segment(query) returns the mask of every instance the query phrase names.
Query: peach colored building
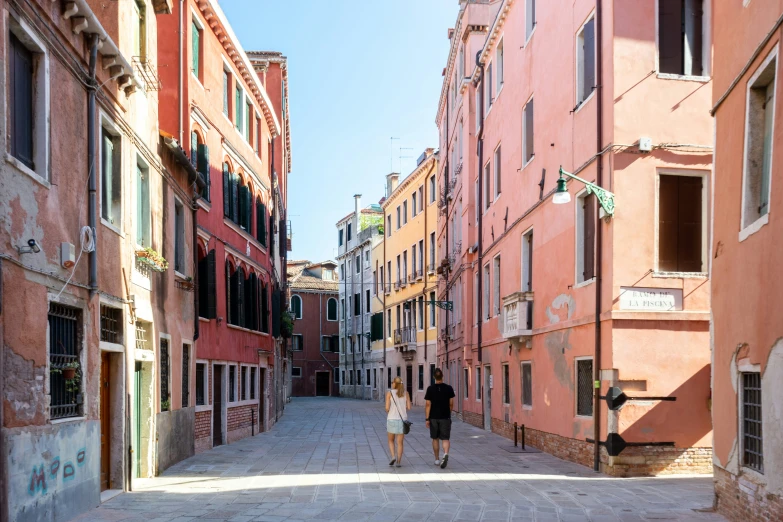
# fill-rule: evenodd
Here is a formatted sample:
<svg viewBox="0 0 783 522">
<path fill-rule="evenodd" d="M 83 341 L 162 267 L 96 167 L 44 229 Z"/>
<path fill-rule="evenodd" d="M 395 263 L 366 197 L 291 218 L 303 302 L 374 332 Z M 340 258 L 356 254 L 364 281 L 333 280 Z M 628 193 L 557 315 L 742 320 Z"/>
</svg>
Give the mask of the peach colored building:
<svg viewBox="0 0 783 522">
<path fill-rule="evenodd" d="M 684 0 L 688 9 L 669 9 L 676 3 L 508 0 L 490 2 L 463 0 L 453 31 L 436 121 L 440 130 L 439 264 L 445 277 L 439 286 L 439 299 L 454 301 L 454 312 L 442 311 L 438 360 L 457 391 L 464 420 L 512 438 L 514 423 L 525 424 L 528 443 L 561 457 L 617 475 L 711 471 L 709 223 L 711 215 L 712 122 L 710 118 L 710 2 Z M 568 204 L 554 204 L 559 167 L 611 192 L 614 200 L 588 193 L 584 182 L 567 178 Z M 676 397 L 676 401 L 634 400 L 615 411 L 596 397 L 618 387 L 631 397 Z M 611 432 L 633 444 L 614 457 L 588 439 L 604 441 Z"/>
<path fill-rule="evenodd" d="M 780 73 L 783 2 L 715 2 L 713 25 L 715 43 L 713 105 L 716 126 L 715 187 L 714 197 L 716 212 L 714 219 L 712 295 L 713 402 L 715 503 L 718 511 L 730 520 L 754 521 L 783 519 L 783 316 L 775 298 L 783 289 L 779 266 L 783 258 L 783 177 L 779 166 L 783 131 L 777 78 Z"/>
</svg>

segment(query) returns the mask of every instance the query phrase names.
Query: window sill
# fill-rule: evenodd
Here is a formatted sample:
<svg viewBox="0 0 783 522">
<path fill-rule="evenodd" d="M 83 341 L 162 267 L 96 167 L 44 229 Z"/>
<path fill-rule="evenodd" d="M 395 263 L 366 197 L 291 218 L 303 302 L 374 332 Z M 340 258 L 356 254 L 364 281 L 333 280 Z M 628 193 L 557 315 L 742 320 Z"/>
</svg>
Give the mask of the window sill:
<svg viewBox="0 0 783 522">
<path fill-rule="evenodd" d="M 574 115 L 580 112 L 583 107 L 588 104 L 588 103 L 595 95 L 596 89 L 593 89 L 591 93 L 587 98 L 577 105 L 577 107 L 574 111 Z"/>
<path fill-rule="evenodd" d="M 212 320 L 210 319 L 199 316 L 199 322 L 206 323 L 208 323 Z"/>
<path fill-rule="evenodd" d="M 228 328 L 246 332 L 249 333 L 262 336 L 267 336 L 270 334 L 266 333 L 257 331 L 248 329 L 248 328 L 238 326 L 230 324 L 226 324 Z"/>
<path fill-rule="evenodd" d="M 210 212 L 212 207 L 211 208 L 211 203 L 206 200 L 203 198 L 198 198 L 196 201 L 197 205 L 207 212 Z"/>
<path fill-rule="evenodd" d="M 669 80 L 692 81 L 702 83 L 707 83 L 711 80 L 710 76 L 683 75 L 670 73 L 666 73 L 658 72 L 656 77 L 659 79 Z"/>
<path fill-rule="evenodd" d="M 125 347 L 123 344 L 100 341 L 99 343 L 99 347 L 101 351 L 113 352 L 120 353 L 125 353 Z"/>
<path fill-rule="evenodd" d="M 522 408 L 525 411 L 532 411 L 533 408 L 532 405 L 523 405 Z"/>
<path fill-rule="evenodd" d="M 246 399 L 244 400 L 239 400 L 232 402 L 226 402 L 226 408 L 233 408 L 247 406 L 253 406 L 258 404 L 258 399 Z"/>
<path fill-rule="evenodd" d="M 520 171 L 522 171 L 528 167 L 532 162 L 535 158 L 535 153 L 534 153 L 527 162 L 525 162 L 519 170 Z"/>
<path fill-rule="evenodd" d="M 708 273 L 690 272 L 667 272 L 657 271 L 652 273 L 652 278 L 671 279 L 708 279 Z"/>
<path fill-rule="evenodd" d="M 125 235 L 121 230 L 105 219 L 105 218 L 101 217 L 101 223 L 112 232 L 124 239 Z"/>
<path fill-rule="evenodd" d="M 743 242 L 749 237 L 758 232 L 761 228 L 769 223 L 769 212 L 761 217 L 751 224 L 744 228 L 739 232 L 739 242 Z"/>
<path fill-rule="evenodd" d="M 58 419 L 50 419 L 49 423 L 52 425 L 63 424 L 73 422 L 82 422 L 86 421 L 86 417 L 82 416 L 76 417 L 70 417 Z"/>
<path fill-rule="evenodd" d="M 212 405 L 196 405 L 195 408 L 196 413 L 207 411 L 212 411 Z"/>
<path fill-rule="evenodd" d="M 593 416 L 592 415 L 586 416 L 588 415 L 581 415 L 577 414 L 574 418 L 577 420 L 587 421 L 589 420 L 593 420 Z"/>
<path fill-rule="evenodd" d="M 574 285 L 573 288 L 574 289 L 582 288 L 588 286 L 593 283 L 595 282 L 595 278 L 591 278 L 591 279 L 580 282 Z"/>
<path fill-rule="evenodd" d="M 526 38 L 523 48 L 527 47 L 531 39 L 535 33 L 537 27 L 537 23 L 534 22 L 532 31 L 531 32 Z"/>
<path fill-rule="evenodd" d="M 186 275 L 176 270 L 174 270 L 175 278 L 183 281 L 187 281 L 189 276 Z"/>
<path fill-rule="evenodd" d="M 5 153 L 5 161 L 11 165 L 24 174 L 32 178 L 32 179 L 46 188 L 49 189 L 51 188 L 51 184 L 48 180 L 41 176 L 39 174 L 22 163 L 16 158 L 9 153 Z"/>
<path fill-rule="evenodd" d="M 200 79 L 193 70 L 192 68 L 190 71 L 191 72 L 191 76 L 202 89 L 204 89 L 204 86 L 201 80 Z"/>
</svg>

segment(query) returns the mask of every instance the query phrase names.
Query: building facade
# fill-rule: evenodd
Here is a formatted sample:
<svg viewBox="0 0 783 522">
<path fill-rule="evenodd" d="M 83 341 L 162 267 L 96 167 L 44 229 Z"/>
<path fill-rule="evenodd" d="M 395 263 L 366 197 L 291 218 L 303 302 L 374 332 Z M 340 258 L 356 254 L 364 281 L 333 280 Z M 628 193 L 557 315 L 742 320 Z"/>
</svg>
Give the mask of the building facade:
<svg viewBox="0 0 783 522">
<path fill-rule="evenodd" d="M 290 311 L 294 321 L 293 335 L 291 339 L 292 364 L 292 397 L 339 396 L 340 389 L 339 374 L 339 300 L 337 265 L 333 260 L 314 264 L 309 261 L 288 261 L 288 280 L 290 284 Z"/>
<path fill-rule="evenodd" d="M 286 107 L 287 97 L 286 79 L 280 73 L 286 61 L 281 57 L 272 65 L 250 61 L 217 2 L 191 0 L 174 4 L 172 16 L 158 24 L 161 60 L 181 67 L 170 66 L 161 71 L 162 81 L 160 127 L 188 147 L 192 162 L 207 182 L 198 206 L 194 253 L 198 264 L 194 275 L 199 326 L 195 363 L 195 452 L 232 442 L 270 428 L 281 415 L 286 399 L 288 362 L 287 345 L 282 334 L 282 316 L 285 312 L 286 200 L 286 182 L 290 161 Z M 276 80 L 270 82 L 265 69 L 275 69 Z"/>
<path fill-rule="evenodd" d="M 711 2 L 628 3 L 509 0 L 491 3 L 463 0 L 454 31 L 436 121 L 441 133 L 439 183 L 445 209 L 439 224 L 439 264 L 445 277 L 439 288 L 439 298 L 463 305 L 441 313 L 447 336 L 439 345 L 438 363 L 460 371 L 449 377 L 457 384 L 464 420 L 513 438 L 513 423 L 525 424 L 529 444 L 617 476 L 710 471 L 711 459 L 709 312 L 709 252 L 712 182 L 712 123 L 708 115 L 711 56 Z M 632 397 L 665 397 L 676 401 L 637 401 L 611 411 L 599 398 L 616 386 Z M 586 439 L 605 441 L 611 432 L 629 442 L 662 444 L 631 447 L 616 456 Z"/>
<path fill-rule="evenodd" d="M 716 126 L 715 187 L 715 207 L 712 269 L 713 314 L 712 318 L 713 384 L 714 474 L 717 511 L 731 520 L 755 521 L 783 519 L 783 391 L 783 313 L 772 301 L 783 288 L 780 278 L 774 276 L 783 257 L 783 221 L 779 212 L 783 204 L 783 177 L 778 166 L 782 149 L 778 78 L 780 73 L 781 19 L 783 8 L 779 2 L 754 2 L 730 3 L 714 2 L 713 26 L 715 34 L 714 60 L 713 111 Z"/>
<path fill-rule="evenodd" d="M 383 240 L 382 233 L 382 211 L 379 205 L 373 204 L 362 210 L 361 205 L 361 195 L 354 195 L 355 210 L 337 223 L 338 235 L 339 291 L 340 322 L 339 327 L 340 351 L 340 396 L 369 399 L 373 396 L 366 380 L 373 366 L 370 338 L 372 274 L 371 267 L 371 257 L 374 246 Z"/>
<path fill-rule="evenodd" d="M 4 520 L 67 520 L 128 488 L 135 478 L 152 476 L 194 452 L 194 345 L 198 330 L 192 291 L 195 204 L 205 186 L 177 141 L 158 130 L 159 88 L 156 22 L 171 18 L 171 2 L 142 0 L 105 5 L 79 0 L 72 2 L 2 2 L 3 48 L 9 81 L 3 89 L 3 146 L 6 159 L 0 171 L 2 226 L 0 336 L 0 371 L 2 446 L 0 518 Z"/>
<path fill-rule="evenodd" d="M 383 236 L 381 248 L 373 248 L 373 286 L 370 291 L 374 321 L 378 321 L 372 342 L 373 363 L 370 386 L 375 397 L 382 400 L 394 377 L 401 377 L 414 405 L 423 406 L 425 390 L 433 381 L 438 330 L 436 309 L 432 303 L 436 298 L 437 277 L 435 272 L 436 246 L 436 229 L 438 213 L 436 179 L 438 164 L 438 156 L 433 149 L 427 149 L 420 157 L 416 168 L 400 184 L 396 173 L 387 175 L 387 197 L 383 202 Z"/>
</svg>

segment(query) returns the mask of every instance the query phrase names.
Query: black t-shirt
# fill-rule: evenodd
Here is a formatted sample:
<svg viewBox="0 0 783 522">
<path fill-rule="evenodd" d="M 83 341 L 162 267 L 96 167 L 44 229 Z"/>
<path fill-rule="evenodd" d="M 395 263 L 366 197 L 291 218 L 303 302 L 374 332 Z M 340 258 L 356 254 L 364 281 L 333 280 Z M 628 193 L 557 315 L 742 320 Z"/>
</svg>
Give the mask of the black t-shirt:
<svg viewBox="0 0 783 522">
<path fill-rule="evenodd" d="M 430 415 L 430 419 L 451 419 L 450 399 L 456 397 L 453 389 L 450 385 L 443 383 L 428 386 L 425 396 L 425 400 L 431 402 Z"/>
</svg>

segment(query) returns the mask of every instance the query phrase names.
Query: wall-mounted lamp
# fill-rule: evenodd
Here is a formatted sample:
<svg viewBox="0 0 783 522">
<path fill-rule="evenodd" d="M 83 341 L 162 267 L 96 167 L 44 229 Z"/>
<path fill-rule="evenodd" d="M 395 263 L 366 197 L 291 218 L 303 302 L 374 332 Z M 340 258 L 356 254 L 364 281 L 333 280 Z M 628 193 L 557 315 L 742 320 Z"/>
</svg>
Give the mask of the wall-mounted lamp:
<svg viewBox="0 0 783 522">
<path fill-rule="evenodd" d="M 19 254 L 39 253 L 41 249 L 40 248 L 35 239 L 29 239 L 26 246 L 17 246 L 16 248 Z"/>
<path fill-rule="evenodd" d="M 615 207 L 614 198 L 614 194 L 595 184 L 563 170 L 561 165 L 559 172 L 560 175 L 557 181 L 557 187 L 553 199 L 553 204 L 565 204 L 571 202 L 571 197 L 568 191 L 564 175 L 569 178 L 574 179 L 584 184 L 588 194 L 594 194 L 602 208 L 605 218 L 607 221 L 613 217 Z"/>
</svg>

